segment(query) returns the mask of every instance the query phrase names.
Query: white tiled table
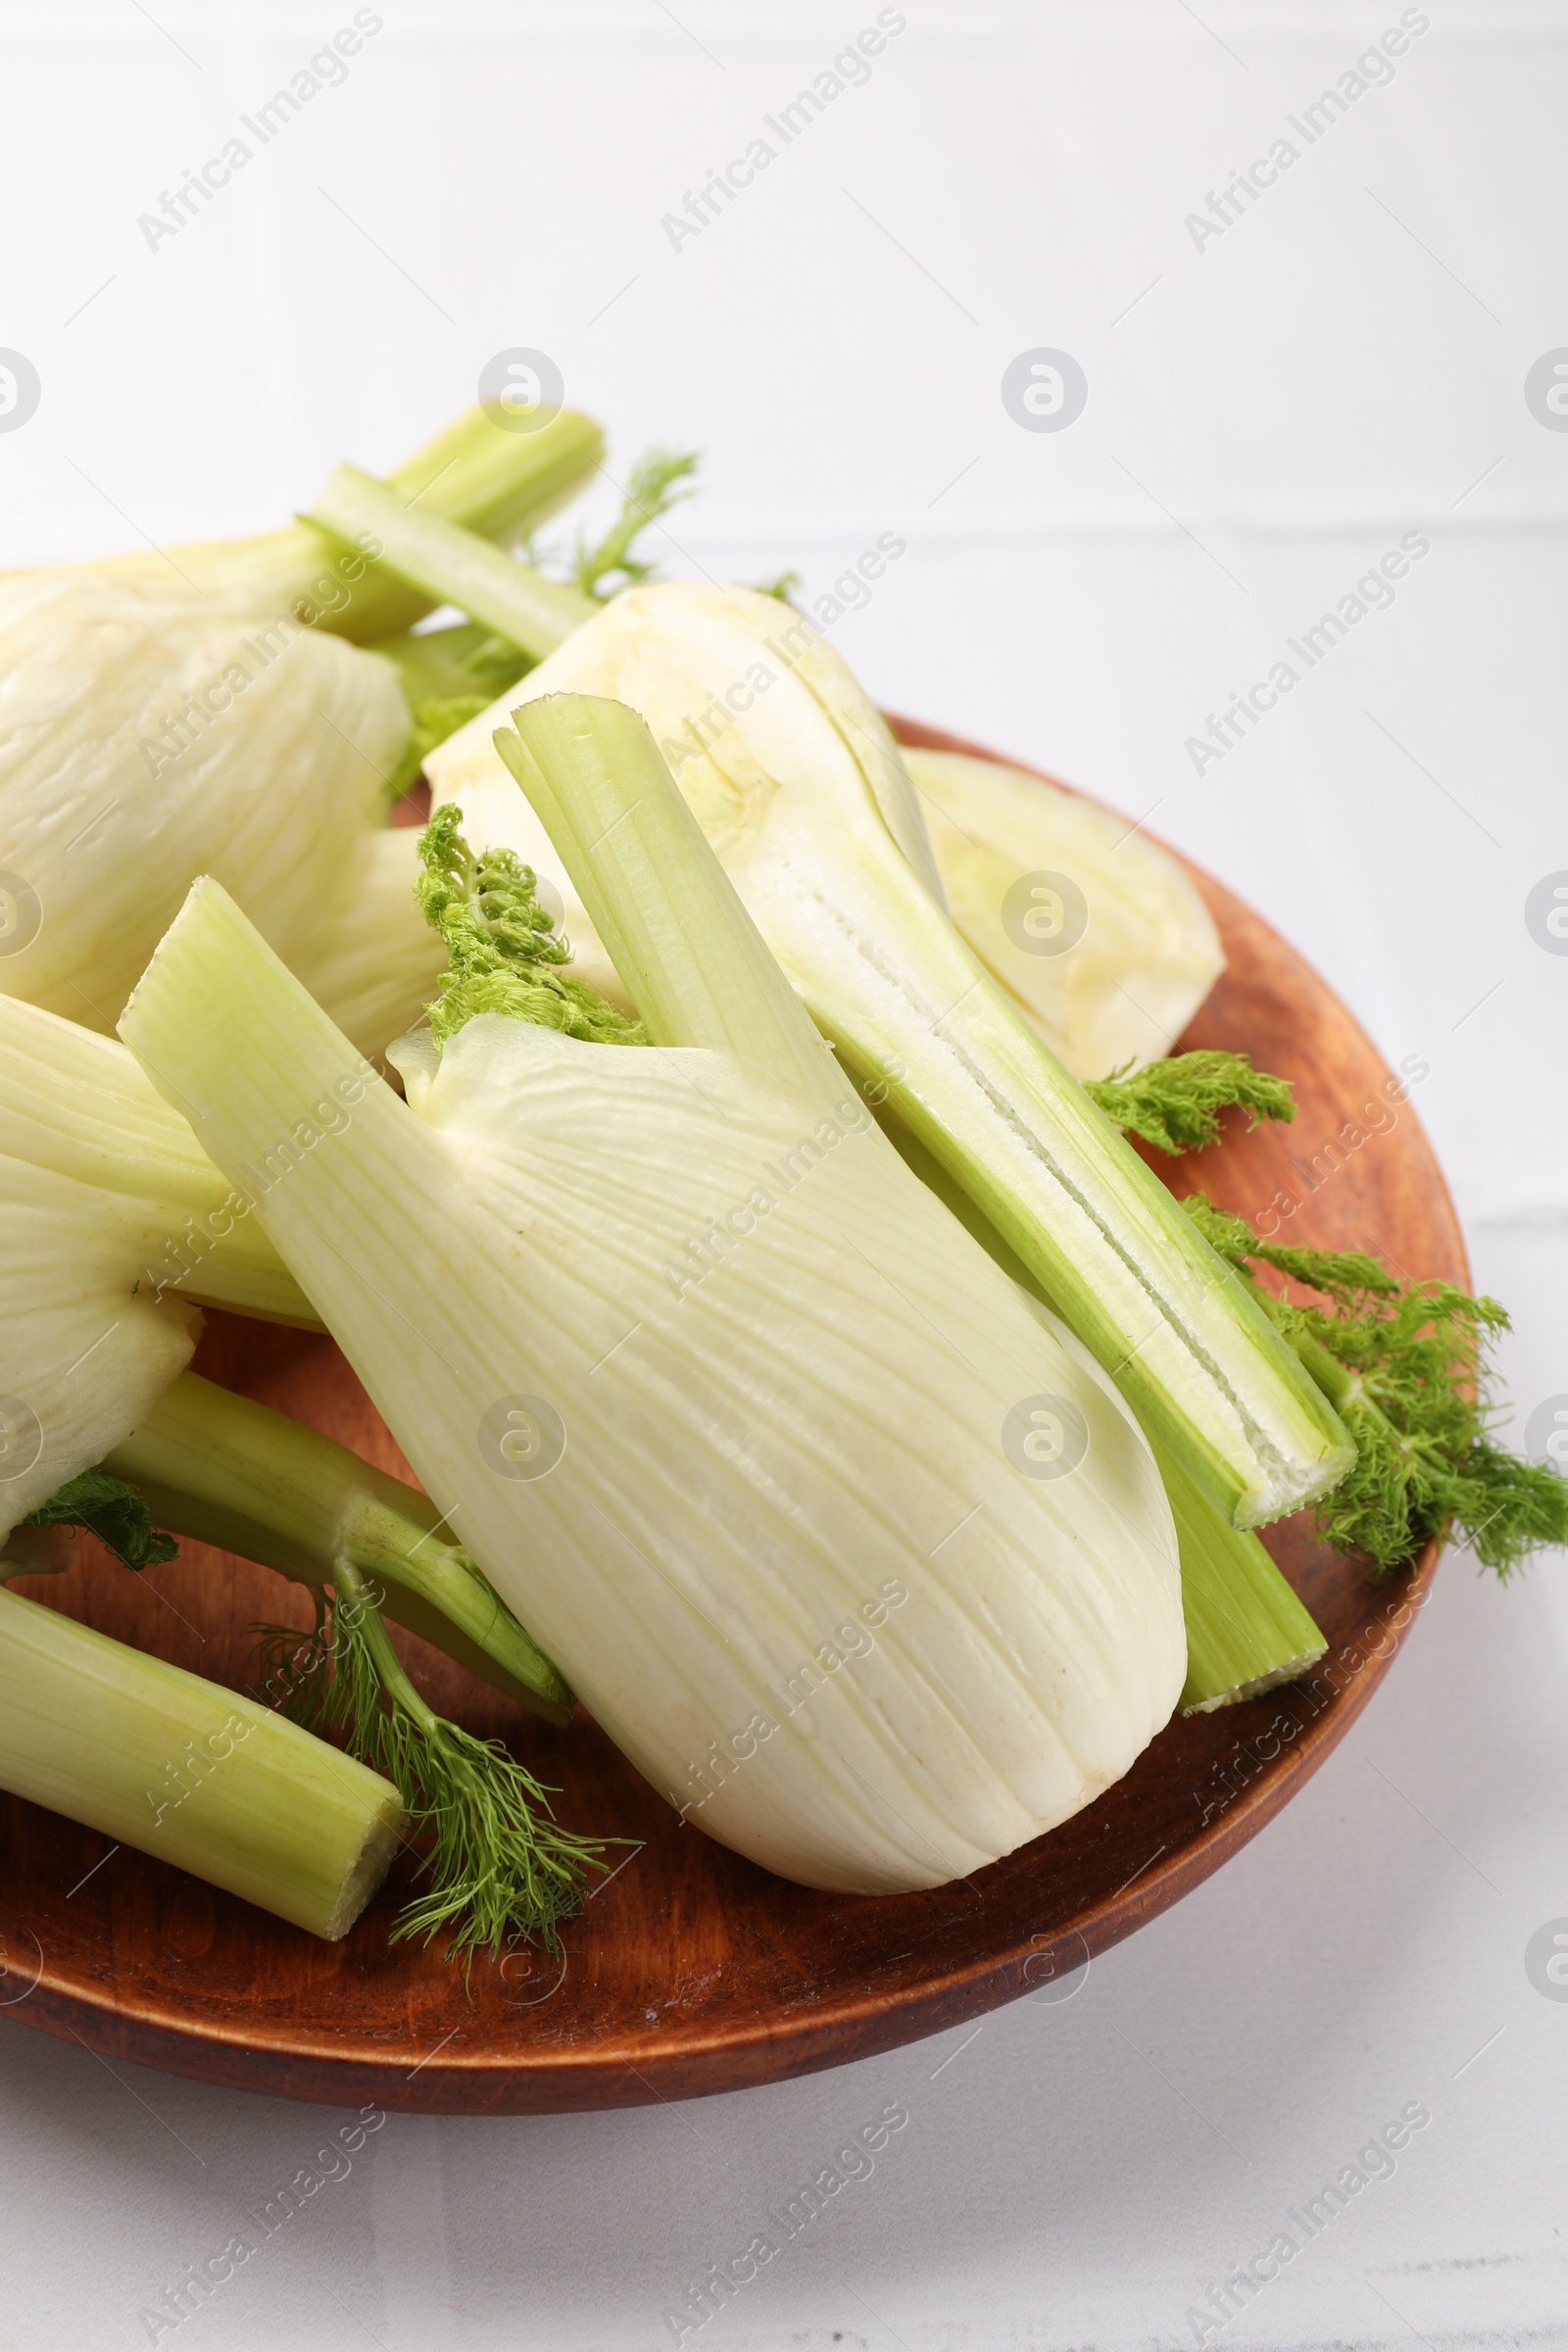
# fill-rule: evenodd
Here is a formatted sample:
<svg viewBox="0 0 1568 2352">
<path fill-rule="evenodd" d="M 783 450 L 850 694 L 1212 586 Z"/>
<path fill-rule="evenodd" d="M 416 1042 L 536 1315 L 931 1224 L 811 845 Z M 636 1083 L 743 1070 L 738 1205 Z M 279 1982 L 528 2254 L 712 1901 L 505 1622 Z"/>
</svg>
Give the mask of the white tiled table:
<svg viewBox="0 0 1568 2352">
<path fill-rule="evenodd" d="M 1563 531 L 1568 442 L 1526 411 L 1526 368 L 1568 338 L 1562 271 L 1568 14 L 1562 5 L 1433 6 L 1386 79 L 1308 144 L 1287 128 L 1391 26 L 1397 5 L 906 6 L 866 80 L 836 97 L 698 237 L 672 241 L 661 219 L 760 133 L 878 12 L 705 0 L 382 7 L 339 86 L 323 88 L 177 236 L 149 245 L 137 224 L 354 12 L 11 3 L 0 143 L 9 235 L 0 337 L 39 368 L 41 408 L 0 450 L 6 563 L 265 523 L 302 500 L 340 454 L 382 465 L 464 402 L 498 348 L 540 345 L 627 454 L 655 437 L 701 445 L 709 487 L 667 560 L 750 578 L 794 562 L 816 592 L 883 530 L 909 551 L 835 637 L 883 701 L 1057 767 L 1201 858 L 1314 957 L 1392 1058 L 1431 1061 L 1417 1098 L 1465 1215 L 1478 1279 L 1515 1308 L 1504 1363 L 1521 1412 L 1568 1388 L 1567 967 L 1526 933 L 1526 894 L 1568 860 Z M 1568 2344 L 1563 2240 L 1568 2013 L 1526 1981 L 1526 1941 L 1568 1907 L 1568 1748 L 1560 1559 L 1503 1592 L 1456 1555 L 1378 1703 L 1285 1817 L 1197 1895 L 1098 1964 L 1069 2003 L 1024 2002 L 962 2034 L 814 2080 L 685 2108 L 541 2121 L 391 2120 L 353 2164 L 165 2344 L 207 2348 L 660 2346 L 664 2309 L 855 2126 L 895 2100 L 911 2118 L 876 2166 L 692 2344 L 956 2352 L 1192 2344 L 1191 2308 L 1410 2103 L 1433 2120 L 1223 2334 L 1230 2346 Z M 0 2352 L 112 2352 L 148 2341 L 142 2312 L 343 2119 L 137 2073 L 17 2030 L 0 2034 Z M 1241 746 L 1197 775 L 1185 742 L 1409 530 L 1431 551 Z M 1064 432 L 1020 431 L 998 391 L 1008 362 L 1045 345 L 1078 358 L 1090 404 Z M 1185 219 L 1284 135 L 1298 157 L 1218 238 Z"/>
</svg>

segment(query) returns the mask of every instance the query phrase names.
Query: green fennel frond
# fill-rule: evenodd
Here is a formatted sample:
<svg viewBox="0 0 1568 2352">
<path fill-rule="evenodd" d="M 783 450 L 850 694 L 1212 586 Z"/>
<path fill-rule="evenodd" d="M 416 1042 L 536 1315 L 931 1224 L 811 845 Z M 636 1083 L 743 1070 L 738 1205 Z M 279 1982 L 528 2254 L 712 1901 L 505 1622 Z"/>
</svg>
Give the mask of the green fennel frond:
<svg viewBox="0 0 1568 2352">
<path fill-rule="evenodd" d="M 333 1676 L 334 1642 L 330 1620 L 330 1602 L 324 1591 L 316 1590 L 316 1623 L 309 1633 L 270 1621 L 252 1625 L 253 1640 L 251 1695 L 320 1738 L 333 1726 Z M 352 1752 L 359 1753 L 352 1732 L 346 1742 Z"/>
<path fill-rule="evenodd" d="M 558 1923 L 581 1906 L 586 1870 L 603 1868 L 602 1841 L 581 1838 L 555 1823 L 546 1788 L 497 1740 L 482 1740 L 432 1710 L 415 1689 L 393 1648 L 370 1588 L 347 1562 L 339 1562 L 334 1599 L 319 1601 L 316 1629 L 305 1635 L 287 1627 L 258 1627 L 259 1695 L 319 1738 L 338 1736 L 354 1756 L 394 1783 L 427 1850 L 419 1866 L 429 1883 L 401 1913 L 391 1940 L 454 1932 L 445 1956 L 470 1958 L 481 1947 L 496 1953 L 521 1937 L 559 1950 Z"/>
<path fill-rule="evenodd" d="M 1262 1240 L 1239 1219 L 1195 1194 L 1182 1204 L 1218 1252 L 1250 1281 L 1250 1261 L 1267 1264 L 1331 1300 L 1330 1309 L 1289 1301 L 1255 1284 L 1258 1296 L 1356 1442 L 1357 1459 L 1345 1480 L 1317 1508 L 1318 1523 L 1335 1547 L 1362 1551 L 1380 1571 L 1400 1563 L 1450 1521 L 1481 1562 L 1505 1579 L 1534 1549 L 1568 1544 L 1568 1483 L 1550 1465 L 1527 1463 L 1494 1442 L 1488 1349 L 1509 1320 L 1500 1304 L 1441 1282 L 1402 1285 L 1365 1253 L 1318 1251 Z"/>
<path fill-rule="evenodd" d="M 1248 1054 L 1216 1050 L 1199 1050 L 1151 1063 L 1135 1075 L 1126 1075 L 1127 1064 L 1104 1080 L 1086 1084 L 1087 1093 L 1115 1124 L 1165 1152 L 1175 1154 L 1213 1144 L 1221 1132 L 1218 1112 L 1233 1105 L 1250 1110 L 1253 1127 L 1263 1118 L 1290 1122 L 1296 1109 L 1290 1082 L 1254 1068 Z"/>
<path fill-rule="evenodd" d="M 1360 1251 L 1333 1252 L 1300 1248 L 1257 1237 L 1242 1218 L 1216 1207 L 1201 1193 L 1186 1198 L 1181 1204 L 1216 1251 L 1240 1271 L 1246 1271 L 1249 1260 L 1265 1263 L 1307 1288 L 1318 1290 L 1348 1311 L 1357 1310 L 1368 1298 L 1395 1298 L 1402 1287 L 1376 1259 Z"/>
<path fill-rule="evenodd" d="M 124 1565 L 136 1571 L 176 1558 L 179 1546 L 171 1535 L 154 1529 L 148 1506 L 134 1487 L 97 1468 L 74 1477 L 21 1522 L 30 1526 L 74 1525 L 88 1529 Z"/>
<path fill-rule="evenodd" d="M 434 1039 L 442 1046 L 476 1013 L 497 1011 L 590 1041 L 633 1046 L 648 1043 L 642 1024 L 621 1013 L 585 983 L 561 969 L 571 959 L 569 943 L 556 934 L 550 913 L 538 903 L 535 873 L 507 849 L 474 856 L 463 838 L 459 808 L 450 804 L 434 811 L 420 841 L 423 871 L 415 885 L 419 906 L 447 945 L 451 963 L 429 1011 Z"/>
<path fill-rule="evenodd" d="M 579 540 L 573 561 L 573 585 L 603 602 L 649 577 L 655 568 L 654 562 L 637 557 L 634 546 L 643 531 L 695 493 L 691 487 L 676 488 L 694 474 L 699 463 L 698 453 L 653 449 L 645 453 L 632 467 L 617 517 L 607 532 L 591 546 Z"/>
</svg>

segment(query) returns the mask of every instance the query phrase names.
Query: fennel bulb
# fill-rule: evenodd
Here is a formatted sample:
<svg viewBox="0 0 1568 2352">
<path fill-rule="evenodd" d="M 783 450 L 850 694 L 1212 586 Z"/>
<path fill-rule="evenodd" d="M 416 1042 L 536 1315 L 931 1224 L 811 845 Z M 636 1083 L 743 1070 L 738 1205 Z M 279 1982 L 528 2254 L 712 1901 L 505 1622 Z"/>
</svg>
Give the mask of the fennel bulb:
<svg viewBox="0 0 1568 2352">
<path fill-rule="evenodd" d="M 906 747 L 903 760 L 918 794 L 949 910 L 956 928 L 998 985 L 1076 1078 L 1098 1081 L 1167 1054 L 1225 968 L 1218 932 L 1199 890 L 1175 858 L 1109 808 L 1015 768 L 970 757 Z"/>
<path fill-rule="evenodd" d="M 223 874 L 279 953 L 299 966 L 364 1051 L 376 1052 L 416 1015 L 431 975 L 428 943 L 406 898 L 391 904 L 385 883 L 398 858 L 371 841 L 412 731 L 394 662 L 354 652 L 349 644 L 406 629 L 431 602 L 312 525 L 298 521 L 259 538 L 128 554 L 56 571 L 23 571 L 0 577 L 0 989 L 106 1031 L 195 874 Z M 389 477 L 427 512 L 502 537 L 530 531 L 594 470 L 603 448 L 598 426 L 567 411 L 527 436 L 505 433 L 473 408 Z"/>
<path fill-rule="evenodd" d="M 28 572 L 0 583 L 0 990 L 100 1030 L 111 1030 L 136 977 L 197 873 L 223 875 L 279 954 L 290 959 L 306 953 L 382 806 L 383 781 L 401 752 L 410 721 L 393 667 L 336 638 L 286 621 L 258 624 L 169 604 L 91 573 Z"/>
<path fill-rule="evenodd" d="M 1102 1373 L 1060 1344 L 929 1192 L 909 1176 L 850 1094 L 718 867 L 640 723 L 624 709 L 564 696 L 523 710 L 516 754 L 636 1000 L 655 1049 L 604 1045 L 494 1011 L 395 1049 L 410 1100 L 377 1085 L 258 1200 L 257 1215 L 334 1331 L 437 1503 L 450 1505 L 467 1547 L 652 1785 L 723 1843 L 808 1885 L 872 1892 L 934 1886 L 994 1859 L 1068 1816 L 1118 1777 L 1170 1715 L 1186 1654 L 1171 1516 L 1150 1451 Z M 200 1141 L 231 1176 L 330 1090 L 348 1048 L 218 883 L 201 882 L 161 947 L 121 1024 L 153 1082 L 200 1105 Z M 242 1005 L 251 1053 L 228 1050 Z"/>
</svg>

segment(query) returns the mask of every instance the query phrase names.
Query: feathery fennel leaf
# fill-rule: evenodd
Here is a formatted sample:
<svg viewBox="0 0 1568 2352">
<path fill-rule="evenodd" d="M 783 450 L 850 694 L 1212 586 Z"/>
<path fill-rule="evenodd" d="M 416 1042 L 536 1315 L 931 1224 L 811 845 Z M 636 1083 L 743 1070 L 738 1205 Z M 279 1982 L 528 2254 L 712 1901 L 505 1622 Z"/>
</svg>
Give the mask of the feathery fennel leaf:
<svg viewBox="0 0 1568 2352">
<path fill-rule="evenodd" d="M 1221 1132 L 1218 1112 L 1233 1105 L 1248 1109 L 1253 1127 L 1263 1118 L 1291 1121 L 1296 1109 L 1290 1082 L 1254 1068 L 1249 1055 L 1218 1050 L 1199 1050 L 1151 1063 L 1133 1076 L 1116 1070 L 1105 1080 L 1087 1083 L 1086 1092 L 1117 1126 L 1172 1155 L 1214 1143 Z"/>
<path fill-rule="evenodd" d="M 1488 1349 L 1509 1320 L 1500 1304 L 1438 1281 L 1403 1286 L 1365 1253 L 1317 1251 L 1259 1239 L 1240 1218 L 1218 1209 L 1200 1193 L 1182 1203 L 1214 1249 L 1248 1279 L 1353 1437 L 1358 1458 L 1342 1484 L 1317 1506 L 1318 1523 L 1335 1547 L 1361 1551 L 1382 1571 L 1401 1562 L 1449 1520 L 1480 1561 L 1505 1579 L 1535 1549 L 1568 1544 L 1568 1483 L 1550 1465 L 1527 1463 L 1494 1442 Z M 1332 1301 L 1332 1311 L 1285 1299 L 1255 1284 L 1249 1261 L 1266 1263 Z"/>
<path fill-rule="evenodd" d="M 602 1867 L 601 1842 L 580 1838 L 556 1824 L 545 1788 L 496 1740 L 482 1740 L 431 1709 L 416 1690 L 393 1648 L 369 1585 L 346 1560 L 337 1563 L 333 1601 L 318 1603 L 317 1626 L 308 1635 L 280 1626 L 258 1626 L 258 1664 L 266 1670 L 259 1693 L 318 1738 L 339 1735 L 352 1754 L 395 1784 L 416 1829 L 431 1840 L 420 1866 L 430 1883 L 401 1913 L 391 1940 L 455 1931 L 444 1957 L 470 1959 L 480 1947 L 496 1953 L 520 1937 L 559 1951 L 558 1922 L 581 1906 L 585 1870 Z"/>
<path fill-rule="evenodd" d="M 445 939 L 451 961 L 429 1012 L 434 1040 L 442 1046 L 476 1013 L 495 1012 L 531 1021 L 588 1041 L 627 1045 L 647 1044 L 645 1030 L 562 967 L 570 960 L 570 943 L 556 935 L 550 913 L 538 903 L 535 874 L 508 849 L 475 856 L 463 839 L 459 808 L 450 804 L 434 811 L 421 839 L 422 873 L 415 886 L 424 917 Z"/>
<path fill-rule="evenodd" d="M 1184 1200 L 1183 1206 L 1218 1253 L 1244 1273 L 1249 1260 L 1266 1263 L 1294 1280 L 1332 1298 L 1337 1306 L 1354 1313 L 1368 1297 L 1395 1298 L 1401 1286 L 1376 1259 L 1360 1251 L 1331 1252 L 1289 1245 L 1256 1236 L 1242 1218 L 1218 1208 L 1200 1193 Z"/>
<path fill-rule="evenodd" d="M 133 1486 L 101 1470 L 92 1469 L 74 1476 L 24 1519 L 22 1525 L 76 1525 L 94 1534 L 122 1564 L 136 1571 L 176 1558 L 179 1545 L 171 1535 L 154 1529 L 149 1508 Z"/>
<path fill-rule="evenodd" d="M 635 463 L 623 494 L 619 514 L 607 532 L 592 547 L 579 539 L 573 563 L 573 584 L 603 602 L 649 577 L 655 569 L 654 562 L 636 557 L 635 544 L 643 531 L 695 493 L 691 487 L 676 488 L 694 474 L 700 461 L 697 453 L 653 448 Z"/>
</svg>

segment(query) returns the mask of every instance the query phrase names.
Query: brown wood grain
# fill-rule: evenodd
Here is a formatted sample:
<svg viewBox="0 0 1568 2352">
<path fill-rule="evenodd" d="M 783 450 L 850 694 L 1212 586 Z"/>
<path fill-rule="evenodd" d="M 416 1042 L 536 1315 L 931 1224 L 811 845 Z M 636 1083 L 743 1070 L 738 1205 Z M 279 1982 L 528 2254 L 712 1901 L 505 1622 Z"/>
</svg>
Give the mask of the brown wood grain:
<svg viewBox="0 0 1568 2352">
<path fill-rule="evenodd" d="M 832 2066 L 937 2033 L 1061 1978 L 1178 1900 L 1262 1829 L 1326 1757 L 1373 1694 L 1434 1576 L 1439 1546 L 1377 1586 L 1295 1520 L 1268 1532 L 1270 1547 L 1331 1639 L 1330 1655 L 1309 1683 L 1219 1714 L 1172 1722 L 1120 1784 L 1072 1821 L 972 1879 L 933 1892 L 875 1899 L 818 1894 L 780 1881 L 682 1826 L 581 1711 L 564 1732 L 532 1720 L 409 1636 L 399 1641 L 431 1701 L 480 1733 L 503 1736 L 560 1796 L 568 1826 L 644 1841 L 567 1929 L 564 1965 L 528 1953 L 475 1964 L 470 1993 L 435 1951 L 389 1945 L 388 1929 L 411 1884 L 404 1864 L 344 1942 L 332 1947 L 126 1848 L 26 1803 L 0 1797 L 0 2014 L 119 2058 L 277 2096 L 413 2110 L 502 2113 L 618 2106 L 721 2091 Z M 1293 1080 L 1300 1108 L 1293 1128 L 1230 1129 L 1221 1145 L 1177 1163 L 1177 1180 L 1254 1219 L 1282 1193 L 1297 1204 L 1281 1230 L 1308 1245 L 1377 1249 L 1405 1276 L 1469 1282 L 1457 1222 L 1433 1154 L 1408 1103 L 1389 1105 L 1387 1068 L 1353 1020 L 1305 961 L 1229 892 L 1193 868 L 1220 926 L 1230 965 L 1183 1044 L 1231 1046 Z M 85 1540 L 66 1578 L 18 1580 L 18 1588 L 215 1679 L 246 1688 L 254 1623 L 309 1621 L 304 1593 L 268 1572 L 187 1544 L 178 1562 L 135 1578 Z M 324 1430 L 405 1478 L 409 1467 L 330 1341 L 211 1315 L 198 1368 Z M 897 722 L 903 740 L 935 749 L 981 750 L 920 725 Z"/>
</svg>

